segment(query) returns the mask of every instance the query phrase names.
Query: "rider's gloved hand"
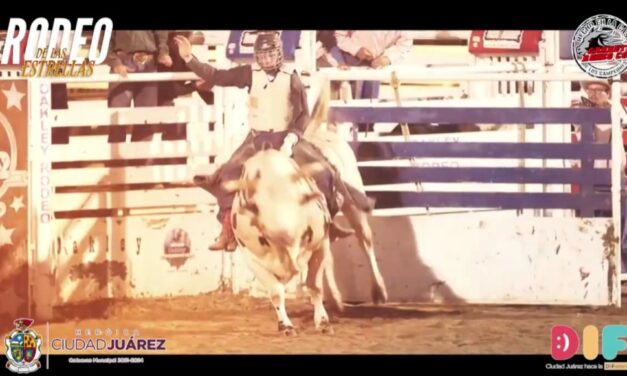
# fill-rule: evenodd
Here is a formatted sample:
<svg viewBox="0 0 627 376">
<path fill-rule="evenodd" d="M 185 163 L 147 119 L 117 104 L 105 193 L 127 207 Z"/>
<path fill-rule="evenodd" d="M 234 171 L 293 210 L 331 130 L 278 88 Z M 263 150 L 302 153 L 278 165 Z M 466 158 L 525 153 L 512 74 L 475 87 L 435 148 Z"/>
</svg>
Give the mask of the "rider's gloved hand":
<svg viewBox="0 0 627 376">
<path fill-rule="evenodd" d="M 298 141 L 298 136 L 294 133 L 288 133 L 286 136 L 280 149 L 280 151 L 291 157 L 292 155 L 292 151 L 293 147 Z"/>
</svg>

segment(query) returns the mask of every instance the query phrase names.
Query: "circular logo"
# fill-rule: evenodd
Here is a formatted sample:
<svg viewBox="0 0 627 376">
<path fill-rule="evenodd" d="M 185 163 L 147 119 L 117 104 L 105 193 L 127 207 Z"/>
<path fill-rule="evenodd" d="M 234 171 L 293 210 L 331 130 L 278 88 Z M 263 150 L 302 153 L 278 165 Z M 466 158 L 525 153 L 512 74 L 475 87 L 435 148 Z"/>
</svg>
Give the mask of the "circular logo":
<svg viewBox="0 0 627 376">
<path fill-rule="evenodd" d="M 581 69 L 590 75 L 597 78 L 607 79 L 622 74 L 627 68 L 627 24 L 617 17 L 605 14 L 601 14 L 586 19 L 577 29 L 574 34 L 572 44 L 572 49 L 573 57 Z"/>
</svg>

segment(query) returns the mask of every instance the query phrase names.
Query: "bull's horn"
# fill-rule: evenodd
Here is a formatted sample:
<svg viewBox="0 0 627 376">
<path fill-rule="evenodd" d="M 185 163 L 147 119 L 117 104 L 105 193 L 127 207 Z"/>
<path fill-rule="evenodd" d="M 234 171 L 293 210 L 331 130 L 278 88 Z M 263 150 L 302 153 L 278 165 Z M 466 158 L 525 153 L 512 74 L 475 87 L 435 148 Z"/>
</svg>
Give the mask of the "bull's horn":
<svg viewBox="0 0 627 376">
<path fill-rule="evenodd" d="M 237 179 L 239 180 L 234 180 L 228 181 L 223 183 L 223 188 L 228 192 L 233 192 L 243 190 L 254 190 L 256 186 L 256 180 Z"/>
<path fill-rule="evenodd" d="M 325 170 L 325 166 L 319 162 L 313 162 L 300 167 L 298 172 L 294 174 L 293 179 L 294 181 L 298 181 L 300 179 L 310 177 L 318 174 Z"/>
</svg>

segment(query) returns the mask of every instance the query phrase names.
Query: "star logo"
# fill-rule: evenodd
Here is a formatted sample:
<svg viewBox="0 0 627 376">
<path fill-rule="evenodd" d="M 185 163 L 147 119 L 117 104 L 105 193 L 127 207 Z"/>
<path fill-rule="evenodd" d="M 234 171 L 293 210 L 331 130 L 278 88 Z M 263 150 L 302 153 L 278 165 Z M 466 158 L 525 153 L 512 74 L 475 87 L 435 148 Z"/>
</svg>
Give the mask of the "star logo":
<svg viewBox="0 0 627 376">
<path fill-rule="evenodd" d="M 12 234 L 15 229 L 9 229 L 5 228 L 1 223 L 0 225 L 0 246 L 7 245 L 13 245 L 11 237 Z"/>
<path fill-rule="evenodd" d="M 20 197 L 15 196 L 17 197 L 14 197 L 11 205 L 10 206 L 16 213 L 22 208 L 24 207 L 23 200 L 23 196 L 18 196 Z"/>
<path fill-rule="evenodd" d="M 21 100 L 26 94 L 17 90 L 13 82 L 9 90 L 1 90 L 7 99 L 7 110 L 13 107 L 17 108 L 20 112 L 22 109 L 21 104 Z"/>
</svg>

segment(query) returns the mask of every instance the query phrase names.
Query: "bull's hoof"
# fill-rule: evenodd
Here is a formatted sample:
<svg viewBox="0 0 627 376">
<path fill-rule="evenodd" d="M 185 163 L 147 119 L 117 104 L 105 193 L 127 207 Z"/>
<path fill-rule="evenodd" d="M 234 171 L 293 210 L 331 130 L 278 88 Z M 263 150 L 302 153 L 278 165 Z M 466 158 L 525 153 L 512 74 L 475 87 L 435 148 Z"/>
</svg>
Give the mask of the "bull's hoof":
<svg viewBox="0 0 627 376">
<path fill-rule="evenodd" d="M 330 335 L 334 335 L 335 333 L 333 328 L 328 321 L 322 321 L 317 329 L 321 334 Z"/>
<path fill-rule="evenodd" d="M 382 286 L 380 286 L 375 283 L 376 284 L 373 284 L 371 293 L 373 302 L 377 305 L 386 303 L 388 298 L 386 289 Z"/>
<path fill-rule="evenodd" d="M 338 294 L 333 294 L 332 292 L 332 303 L 334 308 L 339 312 L 344 312 L 345 307 L 341 296 Z"/>
<path fill-rule="evenodd" d="M 278 331 L 285 336 L 295 336 L 298 334 L 295 328 L 292 326 L 291 325 L 287 326 L 282 323 L 279 323 L 278 327 Z"/>
</svg>

